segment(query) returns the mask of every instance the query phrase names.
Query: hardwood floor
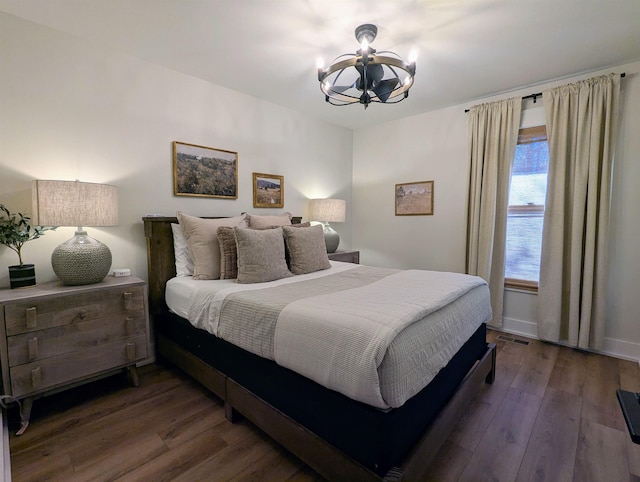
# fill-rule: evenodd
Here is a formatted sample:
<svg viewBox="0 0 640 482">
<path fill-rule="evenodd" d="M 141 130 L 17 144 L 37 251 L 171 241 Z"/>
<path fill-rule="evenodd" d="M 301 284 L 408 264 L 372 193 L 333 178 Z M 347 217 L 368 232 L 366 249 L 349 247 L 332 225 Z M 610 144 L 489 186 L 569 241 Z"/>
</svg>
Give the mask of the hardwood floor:
<svg viewBox="0 0 640 482">
<path fill-rule="evenodd" d="M 63 481 L 115 480 L 130 481 L 260 480 L 281 481 L 320 481 L 320 477 L 246 421 L 230 424 L 225 419 L 221 402 L 175 368 L 157 364 L 140 369 L 140 388 L 129 387 L 124 377 L 116 376 L 38 400 L 34 403 L 31 424 L 24 435 L 14 436 L 18 415 L 15 409 L 9 411 L 12 476 L 14 481 L 58 480 Z M 499 339 L 510 336 L 490 331 L 490 337 L 498 345 L 498 367 L 495 384 L 484 386 L 471 402 L 470 406 L 432 464 L 430 480 L 439 481 L 640 481 L 640 446 L 631 443 L 615 395 L 616 387 L 640 392 L 640 370 L 638 364 L 530 340 L 529 345 Z"/>
</svg>

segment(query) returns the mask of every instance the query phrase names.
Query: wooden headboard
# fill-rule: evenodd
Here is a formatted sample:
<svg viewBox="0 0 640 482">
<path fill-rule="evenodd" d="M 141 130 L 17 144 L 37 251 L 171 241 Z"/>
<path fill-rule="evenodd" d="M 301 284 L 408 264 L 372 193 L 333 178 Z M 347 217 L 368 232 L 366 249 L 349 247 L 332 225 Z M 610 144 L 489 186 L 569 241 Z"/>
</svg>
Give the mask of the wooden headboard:
<svg viewBox="0 0 640 482">
<path fill-rule="evenodd" d="M 165 300 L 165 286 L 167 281 L 176 275 L 172 228 L 171 223 L 178 223 L 177 217 L 163 216 L 143 216 L 144 230 L 146 239 L 148 272 L 149 306 L 150 317 L 156 316 L 166 312 L 167 308 Z M 292 217 L 292 224 L 300 223 L 302 217 Z M 203 217 L 207 219 L 219 219 L 223 217 Z"/>
<path fill-rule="evenodd" d="M 149 305 L 150 316 L 156 316 L 167 311 L 165 300 L 165 286 L 167 281 L 176 275 L 172 228 L 171 223 L 178 223 L 177 217 L 144 216 L 143 219 L 147 250 Z"/>
</svg>

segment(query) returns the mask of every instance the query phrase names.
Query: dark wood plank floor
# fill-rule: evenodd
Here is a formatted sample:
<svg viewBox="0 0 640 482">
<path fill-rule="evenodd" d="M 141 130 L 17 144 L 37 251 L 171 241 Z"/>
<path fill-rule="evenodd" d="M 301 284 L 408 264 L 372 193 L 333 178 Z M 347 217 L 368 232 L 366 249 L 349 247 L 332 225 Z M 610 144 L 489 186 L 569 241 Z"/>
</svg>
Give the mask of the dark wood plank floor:
<svg viewBox="0 0 640 482">
<path fill-rule="evenodd" d="M 221 402 L 176 369 L 159 363 L 141 368 L 141 387 L 129 387 L 124 377 L 116 376 L 38 400 L 34 404 L 31 425 L 23 436 L 10 435 L 12 475 L 14 481 L 58 480 L 63 481 L 159 481 L 230 480 L 317 481 L 322 479 L 245 420 L 230 425 L 225 419 Z M 482 387 L 432 465 L 430 479 L 436 481 L 640 481 L 640 446 L 631 443 L 614 393 L 617 387 L 640 392 L 640 369 L 637 364 L 531 340 L 528 345 L 499 339 L 500 333 L 490 331 L 490 337 L 498 344 L 498 368 L 495 384 Z M 13 408 L 9 413 L 10 429 L 16 429 L 17 413 Z"/>
</svg>

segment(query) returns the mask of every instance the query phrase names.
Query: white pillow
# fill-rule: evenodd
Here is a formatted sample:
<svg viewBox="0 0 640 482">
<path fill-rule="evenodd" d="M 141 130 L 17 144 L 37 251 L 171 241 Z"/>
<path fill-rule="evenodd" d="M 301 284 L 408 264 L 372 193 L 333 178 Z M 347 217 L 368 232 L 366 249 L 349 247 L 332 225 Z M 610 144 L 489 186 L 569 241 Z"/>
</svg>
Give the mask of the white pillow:
<svg viewBox="0 0 640 482">
<path fill-rule="evenodd" d="M 173 223 L 171 225 L 173 235 L 174 253 L 175 257 L 176 277 L 193 276 L 194 263 L 189 254 L 188 246 L 182 228 L 179 224 Z"/>
</svg>

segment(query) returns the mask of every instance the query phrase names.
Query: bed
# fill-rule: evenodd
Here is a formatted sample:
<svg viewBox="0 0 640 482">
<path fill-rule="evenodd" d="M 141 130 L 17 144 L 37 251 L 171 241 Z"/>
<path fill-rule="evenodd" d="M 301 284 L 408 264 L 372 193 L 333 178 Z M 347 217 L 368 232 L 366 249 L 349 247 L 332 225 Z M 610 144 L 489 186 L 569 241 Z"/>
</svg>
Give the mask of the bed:
<svg viewBox="0 0 640 482">
<path fill-rule="evenodd" d="M 429 465 L 475 392 L 484 382 L 492 383 L 495 371 L 495 346 L 486 342 L 486 320 L 474 327 L 471 334 L 465 334 L 460 348 L 424 388 L 394 403 L 376 399 L 377 395 L 366 394 L 363 399 L 346 395 L 312 380 L 313 374 L 306 376 L 273 361 L 241 348 L 185 320 L 186 313 L 177 308 L 170 310 L 167 305 L 167 284 L 172 285 L 175 279 L 176 269 L 171 225 L 177 223 L 176 217 L 147 216 L 143 218 L 148 253 L 150 313 L 153 321 L 157 354 L 175 364 L 201 383 L 224 401 L 227 418 L 232 421 L 237 412 L 245 417 L 328 480 L 419 480 L 424 478 Z M 341 276 L 337 272 L 356 273 L 365 269 L 344 266 L 340 263 L 332 263 L 331 276 Z M 473 289 L 477 303 L 487 303 L 478 298 L 480 288 Z M 189 289 L 188 281 L 180 289 Z M 460 310 L 454 306 L 452 314 Z"/>
</svg>

